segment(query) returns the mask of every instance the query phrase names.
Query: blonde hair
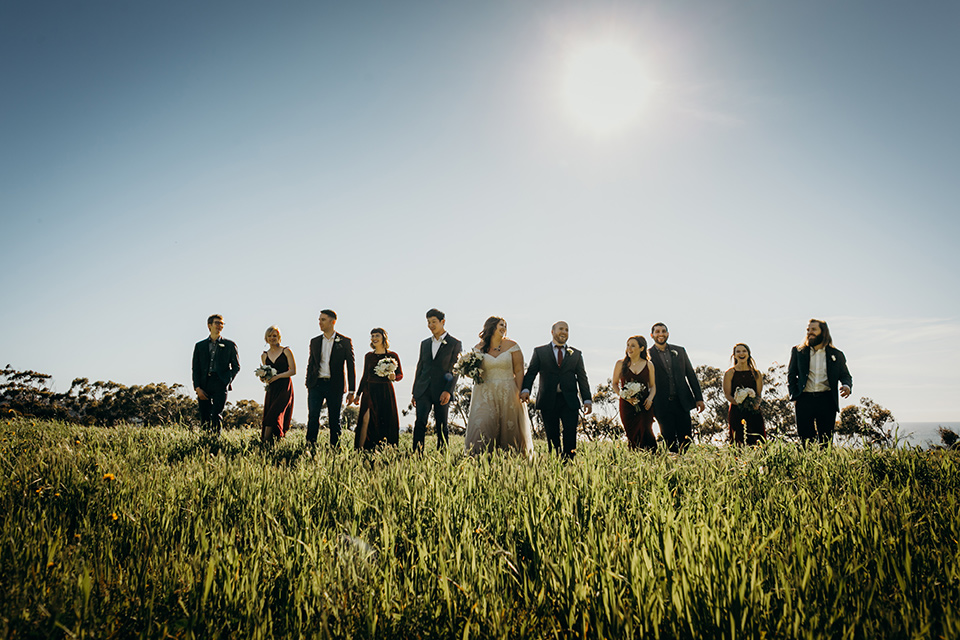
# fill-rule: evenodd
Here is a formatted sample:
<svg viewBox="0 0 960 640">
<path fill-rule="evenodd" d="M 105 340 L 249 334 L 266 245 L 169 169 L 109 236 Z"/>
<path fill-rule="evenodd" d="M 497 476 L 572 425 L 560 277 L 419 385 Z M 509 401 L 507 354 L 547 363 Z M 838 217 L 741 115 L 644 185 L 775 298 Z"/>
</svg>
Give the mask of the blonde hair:
<svg viewBox="0 0 960 640">
<path fill-rule="evenodd" d="M 274 331 L 276 331 L 279 337 L 281 334 L 279 327 L 275 325 L 270 325 L 266 330 L 264 336 L 264 340 L 266 341 L 268 336 Z"/>
</svg>

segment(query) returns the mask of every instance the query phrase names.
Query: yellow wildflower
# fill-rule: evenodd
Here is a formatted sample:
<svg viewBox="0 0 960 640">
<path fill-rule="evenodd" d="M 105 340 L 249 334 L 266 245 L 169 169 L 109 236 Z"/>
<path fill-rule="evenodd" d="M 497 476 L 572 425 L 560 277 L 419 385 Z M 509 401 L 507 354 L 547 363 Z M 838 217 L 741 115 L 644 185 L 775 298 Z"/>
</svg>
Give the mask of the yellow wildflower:
<svg viewBox="0 0 960 640">
<path fill-rule="evenodd" d="M 115 480 L 115 478 L 114 474 L 110 473 L 106 473 L 103 475 L 103 479 L 107 481 L 111 481 Z"/>
</svg>

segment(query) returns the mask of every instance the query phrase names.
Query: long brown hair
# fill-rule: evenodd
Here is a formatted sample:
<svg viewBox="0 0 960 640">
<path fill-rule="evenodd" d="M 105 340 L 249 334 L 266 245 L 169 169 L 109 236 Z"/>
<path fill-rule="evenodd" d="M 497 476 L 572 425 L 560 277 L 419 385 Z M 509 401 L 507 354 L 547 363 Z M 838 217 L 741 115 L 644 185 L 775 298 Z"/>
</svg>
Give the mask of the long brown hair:
<svg viewBox="0 0 960 640">
<path fill-rule="evenodd" d="M 736 365 L 736 355 L 735 355 L 737 347 L 744 347 L 748 355 L 747 365 L 756 378 L 760 374 L 756 366 L 756 363 L 752 356 L 751 351 L 748 345 L 744 343 L 737 343 L 733 348 L 731 360 Z"/>
<path fill-rule="evenodd" d="M 821 336 L 822 338 L 821 343 L 824 347 L 828 346 L 833 347 L 832 338 L 827 324 L 825 321 L 811 318 L 808 323 L 818 323 L 821 330 Z M 805 337 L 803 342 L 800 346 L 801 349 L 806 349 L 812 346 L 808 344 L 808 339 Z"/>
<path fill-rule="evenodd" d="M 491 316 L 484 322 L 483 329 L 480 333 L 479 336 L 482 342 L 482 352 L 486 353 L 489 349 L 492 337 L 501 321 L 505 321 L 503 318 L 495 316 Z"/>
<path fill-rule="evenodd" d="M 641 353 L 640 360 L 649 360 L 649 355 L 647 349 L 647 344 L 645 338 L 641 336 L 632 336 L 626 341 L 634 340 L 638 343 Z M 628 353 L 625 350 L 625 357 L 623 363 L 623 367 L 626 368 L 631 365 L 631 359 Z"/>
</svg>

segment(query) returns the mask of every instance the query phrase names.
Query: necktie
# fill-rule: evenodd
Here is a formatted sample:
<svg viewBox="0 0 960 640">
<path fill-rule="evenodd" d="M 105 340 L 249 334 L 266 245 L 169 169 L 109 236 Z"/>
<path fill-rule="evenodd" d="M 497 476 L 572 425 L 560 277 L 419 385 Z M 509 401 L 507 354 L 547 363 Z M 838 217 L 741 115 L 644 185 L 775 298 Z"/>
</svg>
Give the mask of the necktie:
<svg viewBox="0 0 960 640">
<path fill-rule="evenodd" d="M 564 359 L 563 348 L 562 346 L 558 346 L 556 347 L 557 351 L 557 360 L 558 366 L 562 366 L 563 360 Z"/>
</svg>

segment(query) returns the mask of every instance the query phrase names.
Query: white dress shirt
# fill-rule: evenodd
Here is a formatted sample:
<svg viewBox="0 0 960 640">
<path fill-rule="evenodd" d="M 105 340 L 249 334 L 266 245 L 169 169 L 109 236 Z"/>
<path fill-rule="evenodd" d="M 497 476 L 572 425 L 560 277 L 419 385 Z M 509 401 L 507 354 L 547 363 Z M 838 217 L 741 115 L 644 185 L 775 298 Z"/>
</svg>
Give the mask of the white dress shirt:
<svg viewBox="0 0 960 640">
<path fill-rule="evenodd" d="M 446 338 L 448 334 L 445 332 L 438 338 L 433 337 L 431 345 L 432 351 L 432 357 L 435 358 L 443 342 Z"/>
<path fill-rule="evenodd" d="M 829 391 L 827 371 L 826 348 L 818 349 L 813 348 L 810 355 L 809 370 L 805 387 L 804 392 L 815 393 Z"/>
<path fill-rule="evenodd" d="M 333 346 L 336 339 L 336 333 L 333 337 L 328 339 L 325 334 L 322 340 L 321 351 L 321 355 L 319 373 L 319 378 L 331 378 L 331 373 L 330 360 Z"/>
</svg>

